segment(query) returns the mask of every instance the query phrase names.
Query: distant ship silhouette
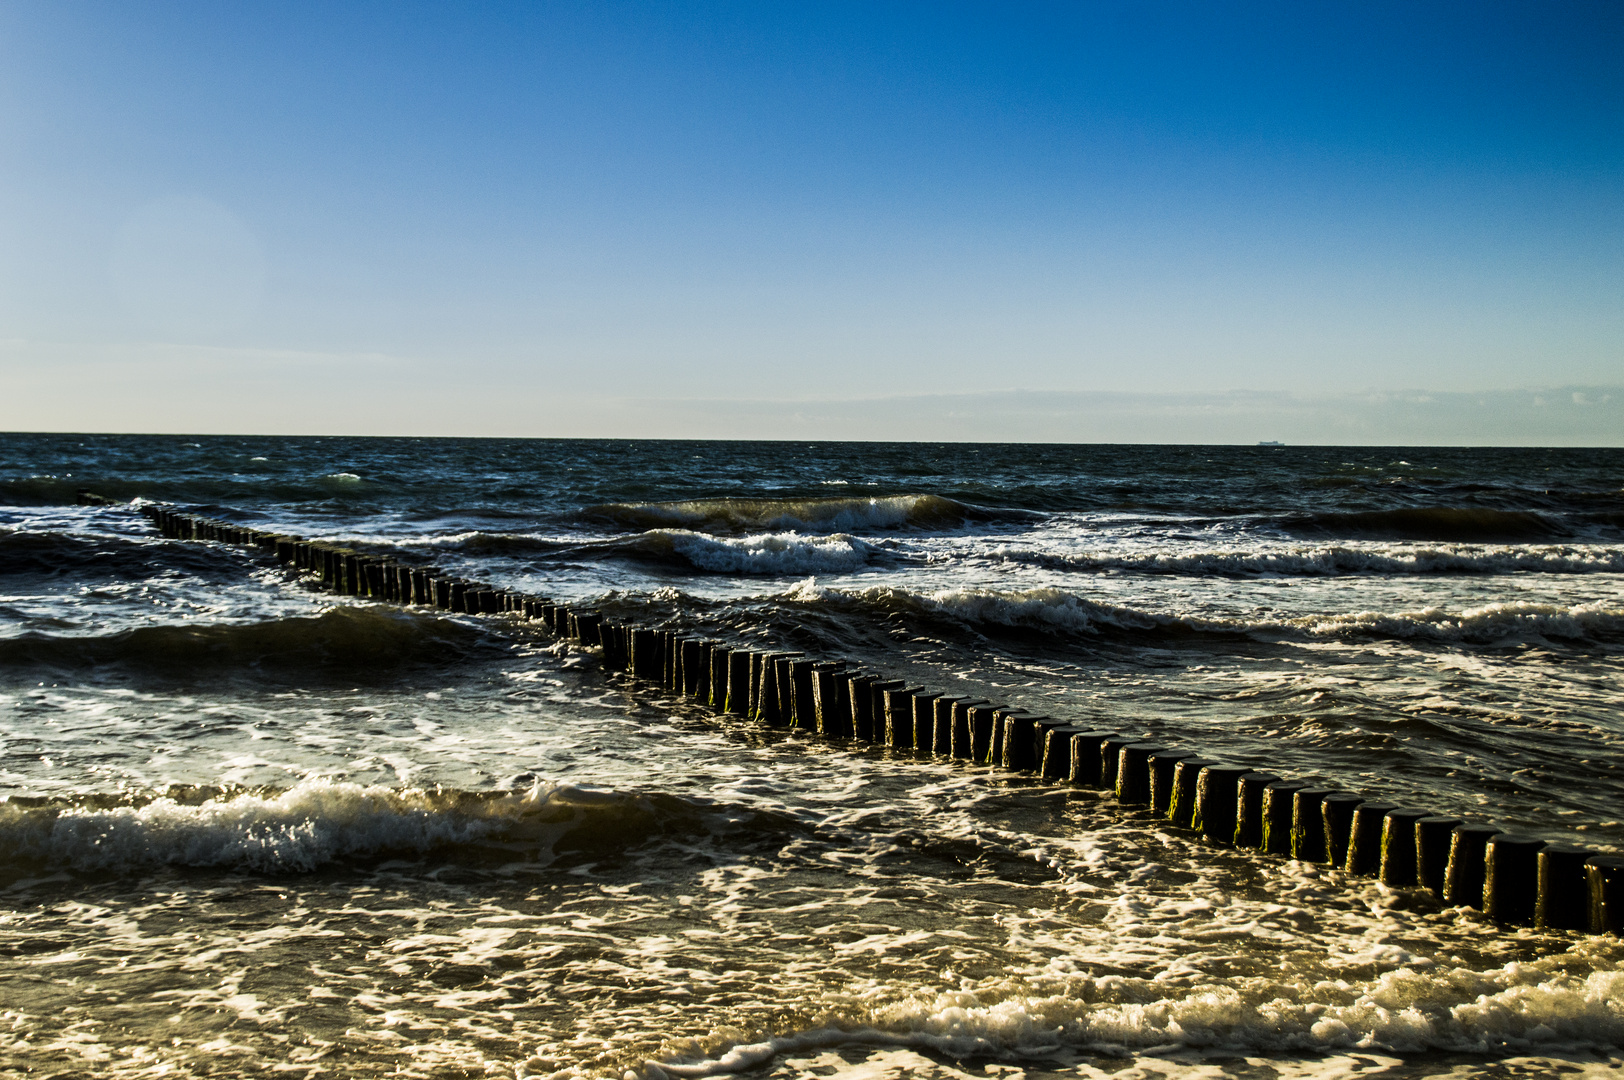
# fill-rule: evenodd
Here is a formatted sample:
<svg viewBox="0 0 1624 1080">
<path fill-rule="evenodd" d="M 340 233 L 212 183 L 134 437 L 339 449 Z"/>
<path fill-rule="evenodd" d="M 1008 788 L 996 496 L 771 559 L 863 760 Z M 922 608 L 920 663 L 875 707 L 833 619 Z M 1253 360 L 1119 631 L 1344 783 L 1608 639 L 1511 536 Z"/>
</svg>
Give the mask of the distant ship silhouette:
<svg viewBox="0 0 1624 1080">
<path fill-rule="evenodd" d="M 1284 447 L 1286 444 L 1280 441 L 1259 441 L 1257 445 L 1265 447 Z"/>
</svg>

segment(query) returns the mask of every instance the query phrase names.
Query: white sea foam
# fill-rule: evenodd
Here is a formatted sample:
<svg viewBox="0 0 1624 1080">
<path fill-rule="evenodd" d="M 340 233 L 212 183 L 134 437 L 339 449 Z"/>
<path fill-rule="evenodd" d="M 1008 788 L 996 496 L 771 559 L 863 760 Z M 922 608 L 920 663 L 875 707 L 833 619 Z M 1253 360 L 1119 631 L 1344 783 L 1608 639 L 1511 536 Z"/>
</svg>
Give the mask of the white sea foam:
<svg viewBox="0 0 1624 1080">
<path fill-rule="evenodd" d="M 1543 637 L 1578 639 L 1624 630 L 1624 609 L 1598 602 L 1574 605 L 1503 601 L 1456 613 L 1437 608 L 1401 613 L 1365 612 L 1327 616 L 1309 616 L 1284 621 L 1283 625 L 1317 635 L 1340 636 L 1349 633 L 1369 633 L 1392 637 L 1460 641 L 1492 642 Z"/>
<path fill-rule="evenodd" d="M 454 547 L 463 545 L 486 534 L 478 530 L 466 530 L 461 532 L 422 536 L 412 535 L 393 537 L 366 537 L 367 542 L 384 546 L 411 547 Z"/>
<path fill-rule="evenodd" d="M 874 546 L 846 533 L 806 536 L 791 532 L 766 533 L 737 538 L 713 537 L 689 531 L 672 530 L 660 532 L 677 552 L 698 568 L 711 571 L 751 574 L 828 574 L 848 573 L 865 566 L 876 550 Z"/>
<path fill-rule="evenodd" d="M 814 1023 L 767 1038 L 741 1037 L 675 1046 L 645 1070 L 649 1076 L 697 1077 L 750 1071 L 772 1060 L 838 1047 L 911 1047 L 947 1056 L 1053 1060 L 1057 1052 L 1124 1056 L 1184 1051 L 1317 1057 L 1347 1052 L 1505 1054 L 1578 1053 L 1616 1054 L 1624 1044 L 1624 947 L 1613 937 L 1546 939 L 1539 950 L 1500 943 L 1466 961 L 1472 943 L 1495 937 L 1478 914 L 1463 910 L 1416 919 L 1395 893 L 1372 882 L 1347 882 L 1306 863 L 1265 863 L 1262 894 L 1220 882 L 1222 859 L 1189 860 L 1195 849 L 1121 825 L 1087 835 L 1034 838 L 979 825 L 972 833 L 988 852 L 1004 845 L 1062 871 L 1056 888 L 1106 902 L 1102 913 L 1075 924 L 1049 910 L 1001 923 L 1021 961 L 975 977 L 953 975 L 958 953 L 943 949 L 942 982 L 890 997 L 871 984 L 830 989 L 811 1010 Z M 889 948 L 919 938 L 917 949 L 946 943 L 946 929 L 889 928 Z M 1147 848 L 1197 876 L 1183 885 L 1157 881 L 1157 866 L 1144 863 Z M 1233 971 L 1231 949 L 1273 961 Z M 1327 905 L 1334 894 L 1354 901 L 1347 906 Z"/>
<path fill-rule="evenodd" d="M 190 804 L 165 797 L 137 806 L 102 808 L 0 804 L 0 853 L 6 861 L 29 860 L 51 867 L 111 871 L 152 866 L 231 867 L 270 872 L 306 872 L 339 859 L 389 852 L 423 852 L 443 845 L 476 842 L 496 836 L 545 808 L 584 806 L 605 797 L 589 790 L 540 784 L 528 791 L 487 796 L 308 780 L 278 794 L 243 793 Z"/>
<path fill-rule="evenodd" d="M 809 578 L 785 594 L 788 599 L 804 602 L 851 600 L 874 605 L 918 607 L 973 624 L 1056 629 L 1069 632 L 1097 633 L 1112 630 L 1211 632 L 1336 637 L 1367 635 L 1447 641 L 1494 642 L 1542 637 L 1577 639 L 1624 632 L 1624 608 L 1601 602 L 1567 605 L 1530 602 L 1502 602 L 1456 612 L 1435 608 L 1390 613 L 1373 611 L 1255 620 L 1210 617 L 1183 612 L 1155 612 L 1093 601 L 1062 589 L 1001 590 L 977 588 L 919 592 L 882 586 L 856 590 L 829 588 Z"/>
<path fill-rule="evenodd" d="M 1311 987 L 1257 976 L 1204 985 L 1175 997 L 1154 981 L 1113 976 L 1074 976 L 1056 993 L 984 1001 L 973 991 L 952 991 L 850 1015 L 851 1020 L 762 1041 L 735 1045 L 705 1060 L 651 1062 L 650 1075 L 699 1077 L 747 1071 L 779 1056 L 850 1045 L 912 1046 L 952 1056 L 1047 1055 L 1060 1048 L 1099 1053 L 1166 1051 L 1184 1047 L 1240 1053 L 1328 1053 L 1356 1048 L 1401 1053 L 1440 1051 L 1463 1053 L 1612 1051 L 1624 1045 L 1624 972 L 1612 967 L 1569 976 L 1560 970 L 1570 957 L 1555 957 L 1487 972 L 1464 968 L 1398 969 L 1367 980 L 1347 980 Z"/>
<path fill-rule="evenodd" d="M 671 527 L 710 531 L 860 532 L 905 527 L 944 528 L 957 526 L 974 512 L 970 507 L 949 498 L 933 495 L 899 495 L 880 497 L 838 497 L 790 499 L 703 499 L 674 502 L 608 504 L 583 511 L 587 516 L 647 528 Z"/>
<path fill-rule="evenodd" d="M 662 528 L 594 545 L 608 551 L 626 551 L 659 558 L 675 554 L 697 569 L 722 573 L 773 575 L 847 573 L 864 567 L 879 548 L 845 532 L 805 535 L 792 531 L 760 533 L 736 537 L 716 536 L 690 530 Z M 469 531 L 436 536 L 387 539 L 366 538 L 368 543 L 409 548 L 426 547 L 458 548 L 473 551 L 509 548 L 538 550 L 580 542 L 575 538 L 529 533 L 504 534 Z"/>
<path fill-rule="evenodd" d="M 1385 545 L 1366 547 L 1355 546 L 1238 548 L 1203 551 L 1161 551 L 1142 554 L 1093 553 L 1061 554 L 1001 545 L 974 554 L 977 558 L 1085 572 L 1120 572 L 1176 575 L 1295 576 L 1551 573 L 1555 574 L 1624 573 L 1624 547 L 1597 545 L 1530 546 L 1532 545 Z"/>
</svg>

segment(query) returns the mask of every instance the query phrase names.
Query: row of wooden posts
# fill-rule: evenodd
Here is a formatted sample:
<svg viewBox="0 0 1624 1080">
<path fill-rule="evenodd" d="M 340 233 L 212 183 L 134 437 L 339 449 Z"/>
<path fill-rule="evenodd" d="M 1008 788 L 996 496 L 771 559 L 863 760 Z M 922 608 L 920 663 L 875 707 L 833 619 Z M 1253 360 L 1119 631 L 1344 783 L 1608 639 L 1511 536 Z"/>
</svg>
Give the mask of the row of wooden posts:
<svg viewBox="0 0 1624 1080">
<path fill-rule="evenodd" d="M 1214 844 L 1329 865 L 1397 888 L 1424 887 L 1447 904 L 1473 906 L 1503 924 L 1607 933 L 1624 933 L 1624 858 L 1542 840 L 1207 758 L 1198 753 L 968 697 L 939 693 L 842 662 L 701 639 L 673 630 L 607 621 L 601 613 L 482 584 L 331 543 L 274 533 L 149 505 L 144 510 L 165 536 L 257 547 L 336 593 L 459 613 L 504 615 L 533 620 L 582 647 L 601 650 L 603 666 L 723 712 L 774 727 L 1037 774 L 1047 781 L 1111 791 L 1122 805 L 1147 811 Z"/>
</svg>

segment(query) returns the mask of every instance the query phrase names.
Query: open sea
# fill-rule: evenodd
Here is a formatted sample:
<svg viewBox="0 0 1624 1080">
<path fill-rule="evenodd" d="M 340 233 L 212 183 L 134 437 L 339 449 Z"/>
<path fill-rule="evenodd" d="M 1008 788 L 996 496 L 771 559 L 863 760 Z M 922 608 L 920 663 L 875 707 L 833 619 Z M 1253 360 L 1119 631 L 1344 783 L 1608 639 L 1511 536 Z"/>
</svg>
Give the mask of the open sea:
<svg viewBox="0 0 1624 1080">
<path fill-rule="evenodd" d="M 974 765 L 764 729 L 661 695 L 511 615 L 455 615 L 333 596 L 247 548 L 160 538 L 137 508 L 144 501 L 380 551 L 493 583 L 727 641 L 780 646 L 1332 786 L 1619 853 L 1624 842 L 1624 451 L 0 435 L 0 1073 L 41 1077 L 612 1077 L 889 1078 L 1624 1076 L 1624 945 L 1616 937 L 1498 928 L 1477 912 L 1303 863 L 1214 849 L 1102 795 Z M 82 488 L 120 504 L 76 506 Z"/>
</svg>

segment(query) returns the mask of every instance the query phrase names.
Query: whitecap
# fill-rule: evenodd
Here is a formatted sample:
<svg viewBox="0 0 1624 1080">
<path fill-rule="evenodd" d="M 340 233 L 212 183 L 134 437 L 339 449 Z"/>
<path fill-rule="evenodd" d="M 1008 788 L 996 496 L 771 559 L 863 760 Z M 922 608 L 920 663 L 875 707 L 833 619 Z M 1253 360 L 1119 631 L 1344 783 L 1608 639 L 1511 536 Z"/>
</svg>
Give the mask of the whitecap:
<svg viewBox="0 0 1624 1080">
<path fill-rule="evenodd" d="M 750 574 L 836 574 L 852 572 L 866 565 L 877 548 L 847 533 L 805 536 L 792 532 L 765 533 L 736 538 L 717 538 L 694 532 L 674 530 L 665 532 L 674 550 L 698 568 L 711 571 Z"/>
</svg>

